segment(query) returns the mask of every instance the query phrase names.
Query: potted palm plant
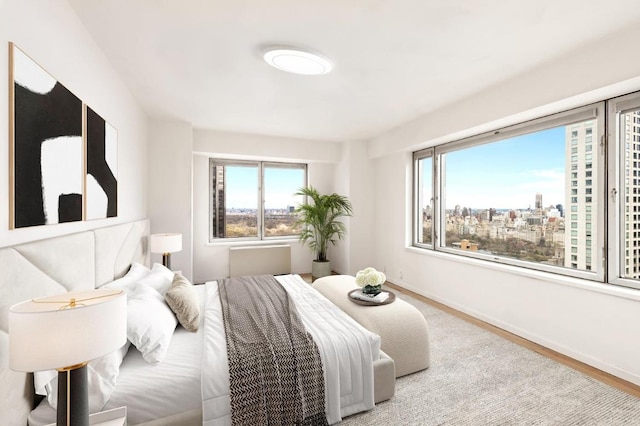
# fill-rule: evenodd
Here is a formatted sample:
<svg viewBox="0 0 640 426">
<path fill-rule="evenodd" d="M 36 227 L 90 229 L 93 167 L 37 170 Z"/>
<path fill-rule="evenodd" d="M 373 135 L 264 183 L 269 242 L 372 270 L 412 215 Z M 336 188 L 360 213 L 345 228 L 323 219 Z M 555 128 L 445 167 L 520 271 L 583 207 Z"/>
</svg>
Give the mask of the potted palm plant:
<svg viewBox="0 0 640 426">
<path fill-rule="evenodd" d="M 329 243 L 334 245 L 346 235 L 346 227 L 338 218 L 352 215 L 352 206 L 347 197 L 335 193 L 329 194 L 321 194 L 312 186 L 299 189 L 296 195 L 306 196 L 305 202 L 298 205 L 295 211 L 299 216 L 296 225 L 302 228 L 298 239 L 307 245 L 316 254 L 312 267 L 312 280 L 331 274 L 331 266 L 327 254 Z"/>
</svg>

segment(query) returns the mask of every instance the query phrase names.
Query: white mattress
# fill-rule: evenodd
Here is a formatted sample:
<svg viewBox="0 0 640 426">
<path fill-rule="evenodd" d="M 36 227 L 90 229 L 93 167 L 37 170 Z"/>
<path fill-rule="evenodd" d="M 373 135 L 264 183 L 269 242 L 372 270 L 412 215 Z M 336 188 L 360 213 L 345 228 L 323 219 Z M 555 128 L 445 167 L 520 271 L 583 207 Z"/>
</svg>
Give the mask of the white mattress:
<svg viewBox="0 0 640 426">
<path fill-rule="evenodd" d="M 132 425 L 197 409 L 201 411 L 201 364 L 203 333 L 203 315 L 201 314 L 199 332 L 191 333 L 178 325 L 172 339 L 170 347 L 164 360 L 158 364 L 152 366 L 142 358 L 141 354 L 135 347 L 131 347 L 120 368 L 117 386 L 104 410 L 123 406 L 127 406 L 127 422 Z M 29 425 L 42 426 L 56 421 L 56 413 L 45 400 L 29 415 Z M 201 312 L 204 312 L 205 286 L 195 286 L 201 306 Z"/>
</svg>

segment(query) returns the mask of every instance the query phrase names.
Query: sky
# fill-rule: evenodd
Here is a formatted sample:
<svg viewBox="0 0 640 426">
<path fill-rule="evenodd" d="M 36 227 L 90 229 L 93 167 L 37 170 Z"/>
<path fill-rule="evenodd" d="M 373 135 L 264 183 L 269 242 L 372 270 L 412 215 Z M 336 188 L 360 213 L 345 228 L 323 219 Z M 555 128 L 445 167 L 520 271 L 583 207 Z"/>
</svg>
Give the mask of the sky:
<svg viewBox="0 0 640 426">
<path fill-rule="evenodd" d="M 536 193 L 541 193 L 543 206 L 565 204 L 564 194 L 565 190 L 565 127 L 563 126 L 496 142 L 452 152 L 446 154 L 446 209 L 453 209 L 456 205 L 477 209 L 495 208 L 500 209 L 519 209 L 534 208 Z"/>
<path fill-rule="evenodd" d="M 295 206 L 303 200 L 299 197 L 293 197 L 294 193 L 304 186 L 304 171 L 300 169 L 280 168 L 266 168 L 265 169 L 265 183 L 266 187 L 265 198 L 265 209 L 283 209 L 289 206 Z M 256 209 L 258 205 L 258 167 L 249 167 L 226 166 L 226 209 L 245 208 Z"/>
</svg>

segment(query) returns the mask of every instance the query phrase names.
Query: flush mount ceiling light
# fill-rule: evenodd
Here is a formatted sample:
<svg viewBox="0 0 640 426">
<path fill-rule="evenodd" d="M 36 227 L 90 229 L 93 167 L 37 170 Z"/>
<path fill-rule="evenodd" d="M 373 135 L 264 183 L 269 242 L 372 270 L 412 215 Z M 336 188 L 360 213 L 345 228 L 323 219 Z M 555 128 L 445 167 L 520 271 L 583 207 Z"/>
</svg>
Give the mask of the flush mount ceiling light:
<svg viewBox="0 0 640 426">
<path fill-rule="evenodd" d="M 268 49 L 264 54 L 264 59 L 267 63 L 280 70 L 292 73 L 306 75 L 320 75 L 329 73 L 332 68 L 332 64 L 325 58 L 317 54 L 293 48 L 284 48 L 278 47 Z"/>
</svg>

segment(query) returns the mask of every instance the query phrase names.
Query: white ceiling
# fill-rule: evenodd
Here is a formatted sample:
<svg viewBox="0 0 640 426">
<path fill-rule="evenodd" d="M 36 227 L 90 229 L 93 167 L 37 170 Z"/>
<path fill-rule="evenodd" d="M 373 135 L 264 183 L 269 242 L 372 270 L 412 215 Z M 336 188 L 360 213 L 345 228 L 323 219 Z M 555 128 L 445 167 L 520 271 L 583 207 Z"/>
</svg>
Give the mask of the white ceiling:
<svg viewBox="0 0 640 426">
<path fill-rule="evenodd" d="M 463 98 L 627 26 L 640 24 L 640 11 L 636 0 L 484 0 L 73 0 L 68 0 L 96 41 L 147 113 L 154 118 L 187 121 L 197 128 L 335 141 L 366 139 Z M 334 72 L 323 76 L 298 76 L 269 67 L 260 57 L 263 45 L 283 44 L 310 48 L 327 56 L 334 64 Z"/>
</svg>

